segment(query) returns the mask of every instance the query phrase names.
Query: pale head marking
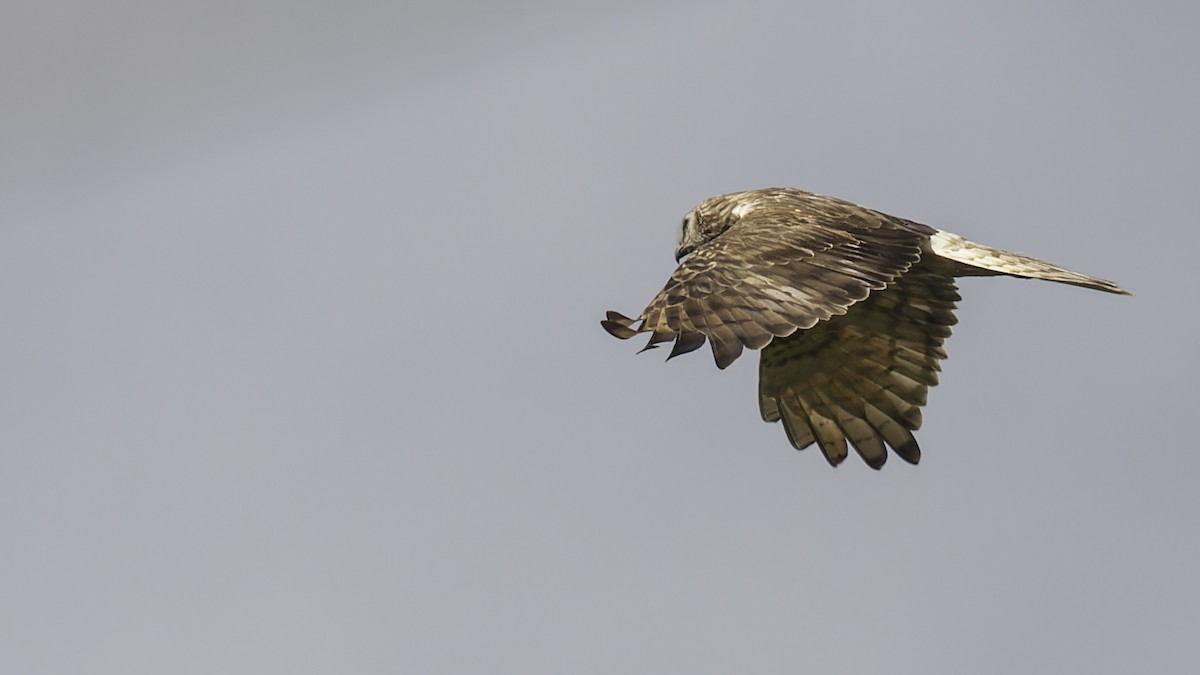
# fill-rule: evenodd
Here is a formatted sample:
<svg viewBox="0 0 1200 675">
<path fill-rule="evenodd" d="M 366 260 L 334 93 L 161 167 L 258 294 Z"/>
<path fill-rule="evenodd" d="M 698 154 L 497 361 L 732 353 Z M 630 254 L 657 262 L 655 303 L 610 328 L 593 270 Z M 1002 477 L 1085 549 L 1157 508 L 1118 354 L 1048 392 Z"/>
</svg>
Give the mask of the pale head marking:
<svg viewBox="0 0 1200 675">
<path fill-rule="evenodd" d="M 739 203 L 731 210 L 731 214 L 736 218 L 739 219 L 743 217 L 748 213 L 755 208 L 756 204 L 754 201 L 746 199 L 744 200 L 739 200 Z"/>
</svg>

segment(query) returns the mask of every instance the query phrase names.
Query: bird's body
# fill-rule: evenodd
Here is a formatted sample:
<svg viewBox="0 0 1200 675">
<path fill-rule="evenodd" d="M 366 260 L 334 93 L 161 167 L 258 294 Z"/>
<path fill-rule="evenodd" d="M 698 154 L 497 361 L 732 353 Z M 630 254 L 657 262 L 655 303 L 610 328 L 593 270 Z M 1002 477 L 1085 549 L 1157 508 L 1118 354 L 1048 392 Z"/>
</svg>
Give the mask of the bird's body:
<svg viewBox="0 0 1200 675">
<path fill-rule="evenodd" d="M 928 387 L 936 384 L 944 343 L 954 323 L 955 277 L 1005 275 L 1055 281 L 1116 293 L 1128 293 L 1112 282 L 1079 274 L 1040 260 L 970 242 L 957 235 L 832 198 L 793 189 L 773 188 L 723 195 L 703 201 L 684 218 L 676 258 L 685 258 L 663 289 L 636 320 L 610 311 L 602 326 L 622 340 L 643 332 L 651 333 L 647 349 L 674 340 L 671 357 L 697 349 L 708 340 L 719 368 L 726 368 L 746 348 L 761 349 L 759 399 L 763 420 L 783 422 L 790 442 L 799 450 L 817 442 L 827 460 L 836 467 L 848 454 L 848 441 L 871 467 L 880 468 L 887 459 L 885 444 L 910 463 L 917 463 L 921 452 L 911 432 L 919 428 Z"/>
</svg>

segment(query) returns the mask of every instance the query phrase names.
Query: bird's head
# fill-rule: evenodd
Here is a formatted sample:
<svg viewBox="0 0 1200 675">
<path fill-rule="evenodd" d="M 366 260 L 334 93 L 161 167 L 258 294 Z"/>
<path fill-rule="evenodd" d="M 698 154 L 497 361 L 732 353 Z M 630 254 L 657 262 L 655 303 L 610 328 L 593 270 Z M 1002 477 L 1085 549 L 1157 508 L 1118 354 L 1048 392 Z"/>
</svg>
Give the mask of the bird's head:
<svg viewBox="0 0 1200 675">
<path fill-rule="evenodd" d="M 712 239 L 713 235 L 704 232 L 699 207 L 688 212 L 682 220 L 679 241 L 675 253 L 676 262 L 680 261 L 701 245 Z"/>
<path fill-rule="evenodd" d="M 756 190 L 722 195 L 705 200 L 696 206 L 683 218 L 679 241 L 675 254 L 677 262 L 723 233 L 755 208 L 769 200 L 769 190 Z"/>
</svg>

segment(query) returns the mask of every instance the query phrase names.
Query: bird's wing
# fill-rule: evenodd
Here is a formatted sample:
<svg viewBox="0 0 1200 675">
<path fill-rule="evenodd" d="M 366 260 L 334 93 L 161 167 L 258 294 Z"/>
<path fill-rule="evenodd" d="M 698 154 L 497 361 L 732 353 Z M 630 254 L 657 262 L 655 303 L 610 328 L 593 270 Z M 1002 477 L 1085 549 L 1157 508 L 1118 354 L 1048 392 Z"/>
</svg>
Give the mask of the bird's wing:
<svg viewBox="0 0 1200 675">
<path fill-rule="evenodd" d="M 956 320 L 953 311 L 959 297 L 952 277 L 930 271 L 919 263 L 888 287 L 854 306 L 845 314 L 771 343 L 762 353 L 760 364 L 760 407 L 764 421 L 782 420 L 790 442 L 799 450 L 816 442 L 831 465 L 838 465 L 848 454 L 847 439 L 870 466 L 880 469 L 886 460 L 885 443 L 906 461 L 917 464 L 921 452 L 911 432 L 919 428 L 928 388 L 936 384 L 941 360 L 946 357 L 942 346 Z"/>
<path fill-rule="evenodd" d="M 664 288 L 635 320 L 610 311 L 602 325 L 614 336 L 625 339 L 642 332 L 652 333 L 646 348 L 674 339 L 670 357 L 695 350 L 710 340 L 717 367 L 725 368 L 739 356 L 744 348 L 761 349 L 772 341 L 841 314 L 872 291 L 883 289 L 919 259 L 926 234 L 877 212 L 856 207 L 838 215 L 836 222 L 786 209 L 763 209 L 753 212 L 696 251 L 677 268 Z"/>
</svg>

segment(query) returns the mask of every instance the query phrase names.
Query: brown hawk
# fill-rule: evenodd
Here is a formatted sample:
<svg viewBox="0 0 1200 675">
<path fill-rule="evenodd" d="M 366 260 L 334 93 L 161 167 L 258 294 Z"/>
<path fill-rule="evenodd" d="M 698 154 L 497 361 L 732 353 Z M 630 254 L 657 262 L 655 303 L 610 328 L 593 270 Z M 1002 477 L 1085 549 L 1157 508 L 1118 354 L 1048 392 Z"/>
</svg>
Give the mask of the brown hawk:
<svg viewBox="0 0 1200 675">
<path fill-rule="evenodd" d="M 759 407 L 764 421 L 781 421 L 791 444 L 801 450 L 815 442 L 834 467 L 847 458 L 849 441 L 869 466 L 879 470 L 887 459 L 885 444 L 907 462 L 917 464 L 921 453 L 912 433 L 920 427 L 928 388 L 937 384 L 944 343 L 955 323 L 956 277 L 1005 275 L 1048 280 L 1114 293 L 1130 294 L 1113 282 L 1076 273 L 1044 261 L 970 242 L 957 235 L 840 200 L 795 189 L 773 188 L 721 195 L 701 202 L 683 220 L 676 260 L 684 259 L 665 286 L 636 320 L 610 310 L 601 326 L 620 339 L 650 332 L 647 349 L 674 340 L 669 358 L 695 350 L 709 341 L 718 368 L 725 369 L 747 348 L 760 350 Z"/>
</svg>

